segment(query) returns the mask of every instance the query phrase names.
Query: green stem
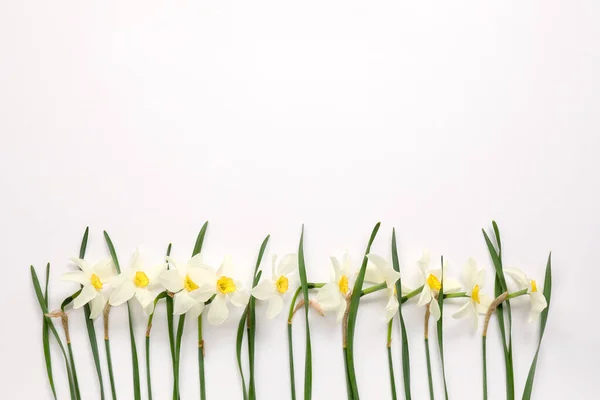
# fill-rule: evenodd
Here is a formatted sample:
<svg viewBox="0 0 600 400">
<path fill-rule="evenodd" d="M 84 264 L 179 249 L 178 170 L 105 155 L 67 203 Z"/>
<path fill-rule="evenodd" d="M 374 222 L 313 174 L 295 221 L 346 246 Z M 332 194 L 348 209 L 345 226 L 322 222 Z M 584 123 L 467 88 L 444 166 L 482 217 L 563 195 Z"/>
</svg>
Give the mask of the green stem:
<svg viewBox="0 0 600 400">
<path fill-rule="evenodd" d="M 113 370 L 112 365 L 112 359 L 111 355 L 110 342 L 108 338 L 109 337 L 105 338 L 105 344 L 107 363 L 109 375 L 110 384 L 111 388 L 112 399 L 115 400 L 117 399 L 115 385 Z"/>
<path fill-rule="evenodd" d="M 528 289 L 524 289 L 519 291 L 518 291 L 508 295 L 506 300 L 512 299 L 518 297 L 525 295 L 528 293 Z"/>
<path fill-rule="evenodd" d="M 75 364 L 72 347 L 70 340 L 68 343 L 67 341 L 67 348 L 68 350 L 71 367 L 72 374 L 73 378 L 73 382 L 77 399 L 81 399 L 81 396 L 78 381 Z"/>
<path fill-rule="evenodd" d="M 482 348 L 483 370 L 483 400 L 487 400 L 488 398 L 487 385 L 487 361 L 486 336 L 482 336 Z"/>
<path fill-rule="evenodd" d="M 290 377 L 291 399 L 296 400 L 295 379 L 294 358 L 292 337 L 293 337 L 292 325 L 292 321 L 295 307 L 297 299 L 302 289 L 301 285 L 295 292 L 290 303 L 290 306 L 288 316 L 288 343 L 289 365 Z M 314 289 L 323 287 L 326 283 L 313 283 L 309 282 L 307 285 L 308 289 Z"/>
<path fill-rule="evenodd" d="M 200 393 L 200 400 L 206 400 L 205 385 L 204 353 L 203 329 L 202 318 L 202 313 L 198 318 L 198 359 L 199 371 Z"/>
<path fill-rule="evenodd" d="M 174 379 L 173 400 L 179 400 L 179 371 L 181 348 L 181 344 L 185 323 L 185 313 L 179 317 L 179 321 L 178 323 L 176 340 L 175 345 L 175 362 Z"/>
<path fill-rule="evenodd" d="M 392 400 L 397 400 L 396 386 L 395 382 L 393 362 L 391 348 L 393 324 L 393 318 L 388 323 L 387 342 L 388 364 L 389 368 L 390 380 L 390 386 L 391 390 Z"/>
<path fill-rule="evenodd" d="M 427 365 L 428 379 L 430 398 L 432 400 L 434 400 L 434 396 L 432 378 L 431 367 L 430 354 L 428 338 L 425 338 L 426 359 Z"/>
<path fill-rule="evenodd" d="M 347 392 L 347 399 L 350 400 L 354 400 L 354 397 L 352 389 L 351 380 L 349 373 L 348 366 L 348 355 L 345 347 L 343 347 L 344 358 L 345 376 Z"/>
<path fill-rule="evenodd" d="M 145 343 L 145 348 L 146 366 L 147 386 L 148 396 L 148 400 L 152 400 L 152 389 L 151 380 L 150 359 L 150 333 L 148 332 L 146 336 Z"/>
</svg>

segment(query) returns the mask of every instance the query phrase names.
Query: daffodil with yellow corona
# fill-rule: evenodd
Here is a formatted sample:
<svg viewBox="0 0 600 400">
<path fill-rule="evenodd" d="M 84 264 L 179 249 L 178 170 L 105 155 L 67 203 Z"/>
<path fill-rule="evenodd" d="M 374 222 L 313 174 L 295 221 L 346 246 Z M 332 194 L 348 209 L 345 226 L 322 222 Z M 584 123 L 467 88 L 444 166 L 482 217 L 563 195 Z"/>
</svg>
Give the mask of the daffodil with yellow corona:
<svg viewBox="0 0 600 400">
<path fill-rule="evenodd" d="M 492 299 L 487 294 L 483 293 L 482 289 L 484 285 L 485 277 L 485 270 L 481 269 L 478 269 L 476 262 L 470 257 L 463 268 L 463 274 L 462 278 L 465 285 L 465 293 L 469 298 L 453 315 L 454 318 L 470 318 L 475 330 L 476 330 L 478 326 L 479 314 L 485 314 L 490 306 Z"/>
<path fill-rule="evenodd" d="M 79 271 L 67 272 L 62 277 L 62 281 L 75 282 L 82 285 L 82 289 L 80 293 L 73 301 L 73 309 L 79 309 L 90 302 L 90 319 L 94 319 L 101 314 L 108 300 L 108 286 L 116 275 L 116 271 L 113 262 L 110 260 L 101 261 L 93 265 L 86 261 L 78 258 L 71 259 L 80 269 Z"/>
<path fill-rule="evenodd" d="M 294 288 L 298 285 L 297 273 L 298 267 L 297 254 L 287 254 L 277 263 L 277 256 L 273 254 L 272 261 L 272 274 L 271 278 L 264 278 L 253 288 L 251 292 L 254 297 L 260 300 L 268 301 L 267 316 L 270 320 L 278 315 L 283 308 L 284 303 L 283 296 L 291 290 L 293 292 Z"/>
<path fill-rule="evenodd" d="M 520 289 L 524 290 L 526 289 L 530 299 L 530 304 L 531 306 L 528 320 L 531 322 L 537 319 L 539 315 L 547 306 L 547 301 L 540 289 L 536 280 L 531 279 L 527 277 L 526 273 L 516 268 L 505 268 L 504 273 L 515 281 L 519 285 Z"/>
<path fill-rule="evenodd" d="M 441 314 L 438 302 L 436 300 L 438 294 L 442 286 L 442 268 L 428 269 L 430 258 L 429 253 L 426 249 L 418 262 L 421 273 L 423 289 L 418 300 L 418 306 L 423 307 L 429 305 L 431 315 L 435 321 L 439 320 Z M 461 288 L 460 284 L 457 280 L 447 276 L 447 263 L 444 261 L 443 270 L 443 290 L 444 294 L 450 294 L 459 292 Z"/>
<path fill-rule="evenodd" d="M 347 306 L 346 299 L 350 292 L 356 273 L 353 269 L 351 260 L 347 252 L 343 256 L 341 262 L 336 257 L 330 257 L 333 269 L 330 281 L 318 290 L 316 298 L 317 302 L 327 311 L 334 311 L 336 314 L 336 322 L 341 322 Z"/>
</svg>

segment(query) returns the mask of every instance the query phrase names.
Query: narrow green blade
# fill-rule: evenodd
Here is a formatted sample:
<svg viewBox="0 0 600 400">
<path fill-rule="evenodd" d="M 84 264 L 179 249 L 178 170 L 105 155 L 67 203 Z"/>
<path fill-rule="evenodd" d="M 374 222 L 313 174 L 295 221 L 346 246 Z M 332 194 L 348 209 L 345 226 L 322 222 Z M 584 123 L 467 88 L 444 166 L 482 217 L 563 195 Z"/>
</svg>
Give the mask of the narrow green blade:
<svg viewBox="0 0 600 400">
<path fill-rule="evenodd" d="M 248 313 L 248 307 L 246 307 L 242 315 L 238 326 L 236 344 L 236 357 L 239 371 L 242 382 L 243 399 L 246 400 L 248 399 L 248 395 L 246 387 L 246 383 L 244 375 L 243 370 L 241 359 L 242 342 L 243 342 L 244 329 L 246 325 L 246 321 Z"/>
<path fill-rule="evenodd" d="M 438 344 L 440 355 L 441 360 L 442 374 L 444 386 L 445 399 L 448 400 L 448 394 L 446 378 L 445 369 L 444 351 L 443 344 L 443 311 L 444 289 L 443 285 L 444 279 L 443 256 L 441 258 L 442 272 L 441 277 L 441 286 L 439 291 L 438 300 L 439 307 L 440 311 L 440 317 L 437 323 L 437 334 Z"/>
<path fill-rule="evenodd" d="M 304 395 L 304 400 L 310 400 L 312 397 L 312 353 L 310 331 L 309 320 L 308 316 L 309 312 L 309 302 L 308 285 L 306 267 L 304 257 L 303 243 L 304 231 L 304 226 L 302 226 L 301 238 L 300 238 L 298 254 L 299 273 L 303 296 L 305 301 L 304 308 L 305 312 L 306 334 L 305 372 Z"/>
<path fill-rule="evenodd" d="M 42 337 L 44 355 L 48 378 L 51 389 L 55 400 L 57 399 L 54 381 L 53 377 L 52 364 L 49 342 L 49 328 L 47 318 L 43 316 Z M 48 262 L 46 269 L 45 289 L 44 294 L 44 303 L 47 308 L 48 306 L 48 292 L 50 269 L 50 265 Z"/>
<path fill-rule="evenodd" d="M 402 365 L 404 385 L 405 397 L 406 400 L 411 400 L 410 373 L 410 360 L 408 342 L 408 338 L 402 312 L 402 293 L 401 276 L 396 283 L 396 294 L 399 304 L 398 312 L 400 323 L 402 347 Z M 397 248 L 395 228 L 394 227 L 392 234 L 392 263 L 395 271 L 400 272 L 400 267 Z"/>
<path fill-rule="evenodd" d="M 374 227 L 367 246 L 361 267 L 357 276 L 353 289 L 350 302 L 347 327 L 347 345 L 346 349 L 347 355 L 347 360 L 348 374 L 352 391 L 352 396 L 354 400 L 358 400 L 359 396 L 357 382 L 355 373 L 355 369 L 353 353 L 354 341 L 354 334 L 356 326 L 356 322 L 360 300 L 360 296 L 366 272 L 366 269 L 368 261 L 367 256 L 370 252 L 370 249 L 380 227 L 379 221 Z"/>
<path fill-rule="evenodd" d="M 255 372 L 255 345 L 256 323 L 256 299 L 251 295 L 248 306 L 248 341 L 249 363 L 249 380 L 248 395 L 250 400 L 256 400 Z M 261 272 L 259 272 L 259 267 L 262 261 L 263 256 L 270 237 L 268 234 L 261 245 L 254 271 L 252 287 L 256 286 L 260 280 Z"/>
<path fill-rule="evenodd" d="M 552 282 L 551 269 L 551 254 L 550 254 L 547 261 L 543 293 L 547 302 L 547 307 L 542 311 L 540 319 L 540 335 L 537 349 L 529 371 L 522 399 L 525 400 L 529 400 L 531 396 L 538 358 L 542 340 L 546 326 L 550 306 Z"/>
<path fill-rule="evenodd" d="M 77 399 L 73 383 L 73 379 L 68 357 L 64 346 L 57 331 L 49 317 L 43 317 L 46 319 L 47 325 L 50 331 L 59 345 L 65 362 L 65 366 L 69 383 L 70 397 L 73 400 Z M 48 314 L 49 310 L 42 291 L 37 274 L 33 266 L 31 266 L 30 269 L 35 294 L 43 314 Z"/>
<path fill-rule="evenodd" d="M 132 359 L 133 380 L 134 396 L 134 400 L 141 400 L 141 393 L 139 369 L 138 357 L 133 324 L 131 309 L 128 301 L 127 303 L 128 317 L 128 321 L 130 336 Z M 121 270 L 114 246 L 107 232 L 104 230 L 104 236 L 117 272 L 120 274 Z"/>
</svg>

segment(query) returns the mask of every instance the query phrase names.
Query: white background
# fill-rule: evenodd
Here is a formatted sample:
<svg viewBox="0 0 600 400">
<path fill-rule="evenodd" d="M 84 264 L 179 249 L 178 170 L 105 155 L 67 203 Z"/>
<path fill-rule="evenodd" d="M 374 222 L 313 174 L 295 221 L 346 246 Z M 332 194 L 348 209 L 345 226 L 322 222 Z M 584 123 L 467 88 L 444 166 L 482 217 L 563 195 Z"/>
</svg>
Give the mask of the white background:
<svg viewBox="0 0 600 400">
<path fill-rule="evenodd" d="M 78 250 L 84 228 L 90 225 L 89 260 L 108 256 L 101 230 L 109 230 L 124 265 L 139 245 L 149 263 L 158 262 L 169 241 L 177 258 L 188 258 L 201 223 L 211 221 L 204 248 L 207 260 L 216 265 L 230 253 L 247 283 L 260 243 L 267 232 L 272 235 L 267 254 L 296 251 L 302 222 L 306 227 L 306 255 L 310 280 L 323 281 L 329 274 L 328 256 L 348 251 L 358 262 L 375 221 L 384 222 L 373 251 L 389 257 L 392 226 L 397 228 L 402 267 L 408 284 L 417 277 L 416 262 L 423 247 L 447 257 L 456 276 L 469 255 L 488 271 L 487 292 L 492 293 L 492 268 L 481 233 L 496 218 L 503 234 L 506 266 L 519 266 L 541 282 L 548 251 L 553 250 L 553 301 L 534 388 L 534 399 L 586 398 L 599 390 L 597 375 L 598 334 L 592 322 L 599 274 L 595 249 L 600 238 L 599 211 L 600 4 L 596 1 L 453 1 L 449 2 L 347 1 L 203 1 L 49 2 L 23 0 L 0 3 L 0 155 L 2 271 L 0 349 L 0 398 L 50 399 L 41 347 L 41 322 L 29 275 L 30 263 L 42 271 L 46 261 L 52 262 L 51 308 L 76 288 L 59 280 Z M 356 348 L 359 388 L 364 399 L 390 398 L 385 347 L 384 299 L 367 300 L 359 311 Z M 452 399 L 481 398 L 480 338 L 467 323 L 449 317 L 444 321 L 448 382 Z M 262 303 L 258 309 L 257 348 L 257 389 L 259 399 L 286 399 L 289 393 L 285 315 L 269 322 Z M 223 326 L 205 328 L 208 398 L 242 398 L 234 347 L 239 308 Z M 315 399 L 344 399 L 345 393 L 340 329 L 332 317 L 312 316 Z M 538 324 L 527 324 L 527 302 L 515 303 L 514 341 L 517 393 L 520 397 L 537 339 Z M 112 342 L 119 399 L 132 399 L 131 370 L 126 312 L 121 307 L 112 314 Z M 152 355 L 155 399 L 170 398 L 171 376 L 164 308 L 160 306 L 154 325 Z M 405 309 L 410 338 L 414 399 L 427 398 L 422 325 L 423 311 L 410 302 Z M 74 347 L 84 399 L 99 398 L 81 310 L 70 313 Z M 198 398 L 195 324 L 187 325 L 182 362 L 183 400 Z M 503 364 L 496 321 L 492 322 L 489 342 L 490 399 L 504 399 Z M 298 318 L 296 337 L 298 388 L 302 388 L 303 324 Z M 60 399 L 66 399 L 64 367 L 53 345 L 54 367 Z M 432 347 L 437 398 L 442 395 L 438 351 Z M 138 345 L 142 354 L 145 318 L 135 309 Z M 402 389 L 399 341 L 396 335 L 394 353 L 400 398 Z"/>
</svg>

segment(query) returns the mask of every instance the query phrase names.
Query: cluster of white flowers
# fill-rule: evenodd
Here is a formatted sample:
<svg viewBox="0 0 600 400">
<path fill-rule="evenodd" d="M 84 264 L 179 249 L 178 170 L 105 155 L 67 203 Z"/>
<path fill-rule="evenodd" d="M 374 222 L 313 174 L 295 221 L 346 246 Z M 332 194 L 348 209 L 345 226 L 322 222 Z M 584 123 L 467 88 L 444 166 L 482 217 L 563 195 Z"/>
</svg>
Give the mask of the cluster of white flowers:
<svg viewBox="0 0 600 400">
<path fill-rule="evenodd" d="M 485 271 L 478 268 L 476 262 L 469 257 L 463 268 L 462 280 L 464 284 L 464 290 L 459 281 L 448 275 L 448 262 L 444 261 L 443 268 L 429 268 L 430 256 L 426 249 L 417 263 L 421 274 L 420 284 L 414 292 L 402 282 L 402 297 L 410 293 L 415 295 L 420 292 L 417 303 L 418 307 L 429 307 L 432 316 L 437 322 L 441 315 L 437 297 L 443 286 L 443 293 L 449 295 L 463 293 L 455 297 L 469 299 L 453 314 L 453 318 L 469 318 L 476 330 L 478 326 L 478 314 L 484 314 L 488 311 L 493 299 L 482 291 L 485 278 Z M 342 319 L 347 306 L 346 299 L 350 294 L 357 271 L 353 266 L 347 252 L 342 258 L 341 263 L 336 257 L 330 257 L 333 269 L 330 280 L 318 291 L 317 300 L 326 310 L 335 312 L 339 323 Z M 399 303 L 396 295 L 395 284 L 401 276 L 383 257 L 369 253 L 365 281 L 374 284 L 381 284 L 385 282 L 387 302 L 384 310 L 386 321 L 391 320 L 398 311 Z M 505 273 L 517 283 L 519 290 L 526 289 L 531 301 L 530 321 L 534 320 L 547 306 L 545 297 L 538 290 L 535 280 L 528 279 L 525 273 L 515 268 L 506 268 Z"/>
<path fill-rule="evenodd" d="M 130 267 L 117 276 L 114 264 L 110 260 L 92 264 L 80 259 L 72 259 L 80 270 L 64 274 L 63 280 L 82 284 L 82 290 L 72 303 L 75 309 L 90 303 L 91 318 L 97 318 L 107 304 L 118 306 L 130 300 L 134 297 L 148 314 L 152 309 L 154 300 L 159 292 L 166 290 L 174 299 L 174 315 L 187 314 L 197 318 L 208 304 L 207 321 L 215 326 L 223 323 L 229 315 L 228 302 L 239 308 L 247 305 L 251 293 L 256 299 L 268 301 L 267 318 L 275 318 L 284 307 L 284 295 L 299 286 L 297 254 L 287 254 L 277 263 L 277 256 L 272 256 L 272 271 L 270 279 L 266 274 L 251 291 L 245 289 L 241 281 L 234 279 L 234 270 L 231 257 L 226 256 L 217 271 L 204 263 L 200 255 L 196 255 L 186 262 L 178 262 L 167 256 L 165 263 L 148 268 L 142 261 L 137 250 Z M 417 306 L 429 308 L 432 317 L 437 320 L 441 317 L 437 298 L 442 287 L 444 294 L 459 294 L 463 289 L 459 282 L 449 276 L 447 262 L 440 268 L 429 268 L 430 256 L 425 250 L 417 263 L 421 274 L 420 284 L 415 292 L 402 285 L 402 296 L 419 294 Z M 333 269 L 330 280 L 317 291 L 316 300 L 324 309 L 335 312 L 337 322 L 341 322 L 347 307 L 347 300 L 357 273 L 349 256 L 346 252 L 341 258 L 330 257 Z M 486 271 L 478 268 L 474 260 L 468 259 L 463 270 L 464 291 L 460 296 L 468 299 L 453 316 L 457 318 L 470 318 L 477 329 L 479 314 L 485 314 L 492 301 L 491 297 L 482 292 Z M 399 304 L 395 286 L 400 276 L 384 258 L 375 254 L 369 254 L 365 281 L 374 284 L 384 284 L 387 301 L 384 311 L 387 322 L 391 320 L 398 310 Z M 526 289 L 531 301 L 531 321 L 547 307 L 545 298 L 539 291 L 535 280 L 531 280 L 521 271 L 514 268 L 505 268 L 506 275 L 514 279 L 521 290 Z"/>
<path fill-rule="evenodd" d="M 165 289 L 174 297 L 174 314 L 187 314 L 196 317 L 202 313 L 207 302 L 211 299 L 207 317 L 210 324 L 219 325 L 227 319 L 229 312 L 228 303 L 238 307 L 246 306 L 250 294 L 240 281 L 233 278 L 233 265 L 229 256 L 225 257 L 219 269 L 216 270 L 204 263 L 200 255 L 196 255 L 186 262 L 178 262 L 167 256 L 165 263 L 152 267 L 145 266 L 137 250 L 130 267 L 117 276 L 113 261 L 103 261 L 93 265 L 84 260 L 72 259 L 81 270 L 67 273 L 63 276 L 63 280 L 82 284 L 82 290 L 73 303 L 74 308 L 79 308 L 90 302 L 91 318 L 99 316 L 107 303 L 113 306 L 119 306 L 135 297 L 146 313 L 151 312 L 156 295 Z"/>
</svg>

